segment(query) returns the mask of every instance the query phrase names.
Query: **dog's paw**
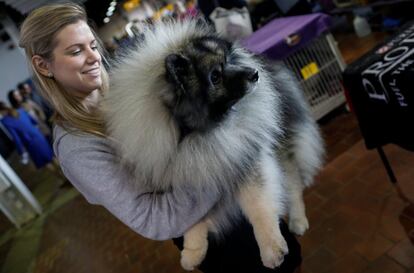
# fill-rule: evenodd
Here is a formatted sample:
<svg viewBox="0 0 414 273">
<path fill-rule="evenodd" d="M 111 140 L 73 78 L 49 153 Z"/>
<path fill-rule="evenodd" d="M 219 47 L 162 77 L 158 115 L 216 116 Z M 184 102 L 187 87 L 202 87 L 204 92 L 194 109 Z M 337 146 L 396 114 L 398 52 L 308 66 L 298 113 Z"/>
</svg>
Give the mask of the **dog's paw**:
<svg viewBox="0 0 414 273">
<path fill-rule="evenodd" d="M 194 270 L 203 260 L 206 254 L 206 249 L 202 248 L 196 249 L 188 249 L 184 248 L 181 252 L 181 265 L 185 270 L 190 271 Z"/>
<path fill-rule="evenodd" d="M 300 218 L 293 218 L 289 219 L 289 230 L 295 234 L 301 236 L 308 230 L 309 226 L 309 225 L 308 221 L 306 217 L 302 217 Z"/>
<path fill-rule="evenodd" d="M 289 253 L 287 244 L 283 237 L 280 237 L 282 238 L 272 240 L 261 249 L 261 257 L 263 265 L 266 267 L 273 269 L 279 266 L 283 263 L 284 259 L 284 256 Z"/>
</svg>

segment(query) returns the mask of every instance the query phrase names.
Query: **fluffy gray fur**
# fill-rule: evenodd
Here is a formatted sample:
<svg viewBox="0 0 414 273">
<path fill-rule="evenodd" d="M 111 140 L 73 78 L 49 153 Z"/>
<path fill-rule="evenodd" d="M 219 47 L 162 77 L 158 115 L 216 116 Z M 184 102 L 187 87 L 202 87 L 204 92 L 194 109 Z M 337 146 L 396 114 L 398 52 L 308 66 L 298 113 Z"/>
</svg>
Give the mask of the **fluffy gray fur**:
<svg viewBox="0 0 414 273">
<path fill-rule="evenodd" d="M 120 58 L 111 73 L 111 88 L 104 101 L 104 106 L 109 136 L 116 140 L 118 150 L 124 163 L 133 167 L 138 182 L 155 191 L 166 190 L 172 187 L 179 189 L 190 183 L 201 191 L 206 189 L 223 192 L 223 198 L 210 214 L 202 222 L 197 232 L 189 232 L 184 247 L 189 246 L 191 240 L 206 243 L 202 239 L 205 229 L 219 231 L 231 225 L 230 219 L 238 215 L 241 209 L 252 223 L 261 250 L 263 263 L 270 268 L 280 264 L 287 249 L 278 231 L 277 219 L 283 215 L 286 207 L 289 214 L 289 227 L 294 233 L 302 234 L 308 228 L 302 197 L 303 188 L 312 184 L 313 178 L 322 163 L 323 146 L 318 128 L 310 116 L 307 105 L 296 82 L 288 71 L 278 64 L 269 65 L 237 45 L 232 45 L 228 53 L 234 60 L 233 65 L 256 68 L 260 77 L 257 83 L 249 85 L 249 91 L 241 98 L 234 105 L 215 126 L 201 132 L 194 130 L 183 137 L 175 117 L 166 105 L 174 103 L 178 88 L 167 80 L 165 61 L 168 55 L 189 52 L 188 47 L 194 39 L 216 36 L 208 26 L 191 21 L 159 23 L 145 31 L 143 40 L 137 47 L 125 52 L 124 57 Z M 202 253 L 183 252 L 182 263 L 186 269 L 192 269 L 203 260 L 206 248 L 200 248 Z M 251 210 L 266 210 L 268 205 L 271 218 L 277 222 L 261 223 L 252 216 Z M 273 245 L 260 238 L 268 236 L 256 233 L 258 225 L 266 225 L 270 235 L 279 239 Z M 262 196 L 267 203 L 250 205 L 251 200 L 260 200 L 256 193 Z M 193 87 L 202 83 L 193 81 Z M 269 247 L 272 251 L 265 251 Z"/>
</svg>

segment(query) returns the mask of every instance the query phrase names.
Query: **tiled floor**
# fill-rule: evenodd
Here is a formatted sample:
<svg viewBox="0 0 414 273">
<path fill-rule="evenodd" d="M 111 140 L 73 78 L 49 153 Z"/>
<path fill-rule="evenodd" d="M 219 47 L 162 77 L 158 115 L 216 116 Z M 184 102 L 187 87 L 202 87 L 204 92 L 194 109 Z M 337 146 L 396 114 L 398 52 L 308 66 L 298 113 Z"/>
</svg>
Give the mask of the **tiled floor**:
<svg viewBox="0 0 414 273">
<path fill-rule="evenodd" d="M 310 230 L 300 239 L 305 257 L 301 272 L 321 273 L 326 272 L 407 272 L 414 269 L 414 203 L 405 201 L 390 183 L 378 154 L 374 151 L 367 151 L 361 141 L 328 164 L 318 177 L 316 185 L 308 191 L 305 198 L 311 225 Z M 393 145 L 389 145 L 385 149 L 398 178 L 398 183 L 406 197 L 414 201 L 414 168 L 412 168 L 414 161 L 414 153 L 405 151 Z"/>
<path fill-rule="evenodd" d="M 339 110 L 323 120 L 321 124 L 328 148 L 327 164 L 317 179 L 316 185 L 306 192 L 305 199 L 311 228 L 300 240 L 303 250 L 304 260 L 300 272 L 305 273 L 340 273 L 344 272 L 387 273 L 399 272 L 414 273 L 414 205 L 402 199 L 388 180 L 380 159 L 376 153 L 365 149 L 358 130 L 356 121 L 352 114 Z M 103 208 L 90 205 L 83 198 L 70 188 L 63 188 L 56 198 L 44 199 L 49 208 L 44 215 L 18 232 L 14 232 L 11 239 L 2 241 L 0 236 L 1 273 L 15 273 L 32 272 L 37 273 L 96 272 L 100 273 L 119 272 L 125 273 L 140 272 L 150 273 L 169 272 L 184 272 L 179 265 L 179 254 L 171 242 L 156 242 L 145 239 L 134 233 L 114 218 Z M 397 176 L 402 191 L 410 200 L 414 200 L 414 154 L 390 145 L 385 148 Z M 359 52 L 357 47 L 344 56 L 346 60 L 352 59 L 349 53 Z M 22 259 L 20 250 L 27 254 L 26 259 Z M 32 175 L 26 175 L 24 180 L 31 181 Z M 349 48 L 340 44 L 340 48 Z M 10 225 L 6 228 L 13 230 Z M 0 230 L 5 230 L 4 225 Z"/>
</svg>

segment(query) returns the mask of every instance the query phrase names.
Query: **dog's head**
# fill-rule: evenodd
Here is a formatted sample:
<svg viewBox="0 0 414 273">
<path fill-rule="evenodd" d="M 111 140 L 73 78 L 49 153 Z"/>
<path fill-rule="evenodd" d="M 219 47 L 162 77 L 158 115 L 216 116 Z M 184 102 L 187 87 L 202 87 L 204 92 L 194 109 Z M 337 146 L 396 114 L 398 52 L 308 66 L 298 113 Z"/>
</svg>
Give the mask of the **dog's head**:
<svg viewBox="0 0 414 273">
<path fill-rule="evenodd" d="M 196 38 L 187 43 L 180 52 L 168 55 L 165 59 L 166 78 L 172 88 L 163 97 L 165 105 L 167 106 L 176 120 L 180 128 L 182 136 L 194 131 L 205 132 L 218 124 L 228 114 L 238 101 L 254 88 L 259 78 L 259 74 L 256 69 L 240 64 L 239 60 L 240 56 L 235 53 L 230 43 L 214 36 L 205 36 L 207 37 Z"/>
</svg>

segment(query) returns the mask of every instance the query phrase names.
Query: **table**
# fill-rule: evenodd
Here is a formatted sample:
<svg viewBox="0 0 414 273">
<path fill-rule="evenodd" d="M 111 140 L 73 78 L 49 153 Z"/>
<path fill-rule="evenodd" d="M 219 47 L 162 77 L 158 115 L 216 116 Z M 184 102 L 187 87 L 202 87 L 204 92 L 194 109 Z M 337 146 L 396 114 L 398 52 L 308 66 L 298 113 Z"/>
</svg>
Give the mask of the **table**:
<svg viewBox="0 0 414 273">
<path fill-rule="evenodd" d="M 397 182 L 382 147 L 387 144 L 392 143 L 410 151 L 414 151 L 414 55 L 414 22 L 410 22 L 402 27 L 400 31 L 348 66 L 343 75 L 344 83 L 351 106 L 357 117 L 367 149 L 377 149 L 392 181 Z"/>
</svg>

